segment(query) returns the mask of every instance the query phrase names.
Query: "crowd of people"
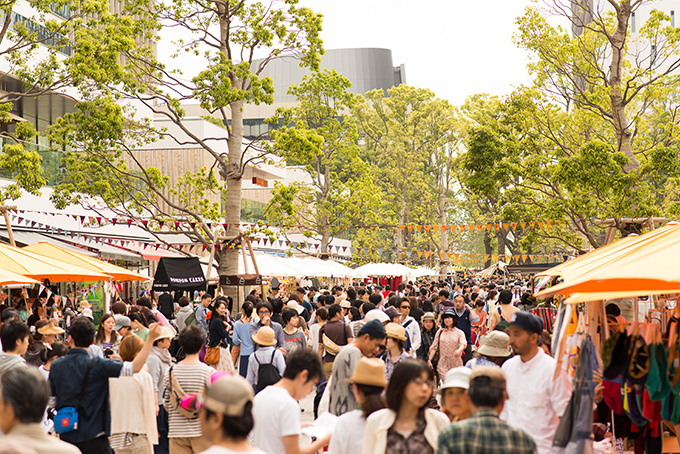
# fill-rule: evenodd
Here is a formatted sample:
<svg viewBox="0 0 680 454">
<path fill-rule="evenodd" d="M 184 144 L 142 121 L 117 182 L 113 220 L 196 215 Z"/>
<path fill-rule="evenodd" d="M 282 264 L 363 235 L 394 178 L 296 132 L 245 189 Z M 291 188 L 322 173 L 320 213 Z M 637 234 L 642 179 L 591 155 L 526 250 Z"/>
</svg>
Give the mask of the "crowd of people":
<svg viewBox="0 0 680 454">
<path fill-rule="evenodd" d="M 91 305 L 83 300 L 68 320 L 51 318 L 45 309 L 30 321 L 13 307 L 0 307 L 0 442 L 0 453 L 56 453 L 177 454 L 192 453 L 225 454 L 240 452 L 279 454 L 327 452 L 334 453 L 549 453 L 559 421 L 571 396 L 571 380 L 566 374 L 553 379 L 555 360 L 551 357 L 544 320 L 525 309 L 532 308 L 530 295 L 520 282 L 503 288 L 492 281 L 448 281 L 404 283 L 393 289 L 363 282 L 348 287 L 273 289 L 267 296 L 254 289 L 236 308 L 232 298 L 203 292 L 189 296 L 167 294 L 113 303 L 95 327 Z M 300 402 L 312 393 L 314 417 L 327 412 L 334 416 L 334 428 L 309 442 L 303 435 Z"/>
</svg>

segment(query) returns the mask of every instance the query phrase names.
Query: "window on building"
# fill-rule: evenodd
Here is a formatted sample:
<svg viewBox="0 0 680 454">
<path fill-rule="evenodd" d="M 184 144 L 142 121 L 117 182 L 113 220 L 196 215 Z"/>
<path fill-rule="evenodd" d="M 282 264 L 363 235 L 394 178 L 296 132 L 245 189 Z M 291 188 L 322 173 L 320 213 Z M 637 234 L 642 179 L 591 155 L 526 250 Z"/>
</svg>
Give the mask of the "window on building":
<svg viewBox="0 0 680 454">
<path fill-rule="evenodd" d="M 671 26 L 674 27 L 675 27 L 675 15 L 674 10 L 671 10 L 670 14 L 671 18 Z"/>
<path fill-rule="evenodd" d="M 655 61 L 657 57 L 657 54 L 656 45 L 652 44 L 651 46 L 650 59 L 650 64 L 654 64 Z"/>
</svg>

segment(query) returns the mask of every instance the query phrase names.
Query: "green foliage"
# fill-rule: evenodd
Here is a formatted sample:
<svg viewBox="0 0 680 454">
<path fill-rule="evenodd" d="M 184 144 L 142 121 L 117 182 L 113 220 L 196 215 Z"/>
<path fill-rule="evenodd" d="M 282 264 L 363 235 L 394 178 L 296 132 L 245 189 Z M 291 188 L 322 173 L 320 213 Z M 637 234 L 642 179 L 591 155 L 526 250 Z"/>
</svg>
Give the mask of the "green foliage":
<svg viewBox="0 0 680 454">
<path fill-rule="evenodd" d="M 289 125 L 272 132 L 276 150 L 287 163 L 302 166 L 309 181 L 301 181 L 286 185 L 276 184 L 273 193 L 273 198 L 267 208 L 267 214 L 270 222 L 283 225 L 286 231 L 295 231 L 299 225 L 309 225 L 312 229 L 301 232 L 309 236 L 318 235 L 321 239 L 321 252 L 325 252 L 331 237 L 343 231 L 348 224 L 369 223 L 377 219 L 372 208 L 380 203 L 380 192 L 373 179 L 368 167 L 359 157 L 357 127 L 345 118 L 356 103 L 356 97 L 347 91 L 350 86 L 349 81 L 334 70 L 323 70 L 304 77 L 300 85 L 291 87 L 288 93 L 298 97 L 299 104 L 289 109 L 279 109 L 276 115 Z M 275 118 L 269 121 L 279 121 Z"/>
<path fill-rule="evenodd" d="M 198 226 L 181 230 L 195 242 L 210 245 L 217 240 L 204 223 L 210 221 L 238 226 L 240 221 L 241 180 L 246 167 L 267 161 L 268 147 L 260 143 L 244 144 L 242 111 L 244 103 L 273 103 L 273 84 L 271 78 L 259 76 L 267 62 L 277 56 L 291 53 L 300 56 L 301 64 L 316 69 L 324 51 L 320 36 L 321 16 L 291 0 L 258 1 L 227 0 L 219 5 L 188 0 L 172 0 L 160 3 L 149 0 L 127 0 L 121 12 L 104 11 L 81 19 L 74 29 L 74 55 L 66 63 L 73 85 L 80 91 L 81 99 L 77 111 L 61 119 L 49 132 L 54 143 L 67 144 L 77 151 L 66 153 L 62 162 L 67 176 L 54 192 L 54 201 L 61 206 L 79 202 L 78 193 L 99 197 L 108 207 L 121 216 L 132 218 L 142 215 L 160 220 L 181 219 L 192 221 Z M 174 182 L 157 167 L 146 165 L 140 157 L 140 150 L 162 138 L 172 140 L 199 153 L 205 166 L 189 169 Z M 170 65 L 153 56 L 157 33 L 161 26 L 178 29 L 174 59 L 188 54 L 201 66 L 190 75 L 194 68 L 168 69 Z M 184 104 L 196 101 L 204 111 L 203 119 L 221 127 L 224 133 L 208 140 L 201 136 L 187 117 Z M 237 255 L 229 251 L 216 254 L 216 258 L 233 272 Z M 168 128 L 160 128 L 153 121 L 160 117 L 169 123 Z M 261 65 L 253 66 L 254 55 L 266 57 Z M 226 234 L 235 236 L 239 234 L 237 227 Z"/>
</svg>

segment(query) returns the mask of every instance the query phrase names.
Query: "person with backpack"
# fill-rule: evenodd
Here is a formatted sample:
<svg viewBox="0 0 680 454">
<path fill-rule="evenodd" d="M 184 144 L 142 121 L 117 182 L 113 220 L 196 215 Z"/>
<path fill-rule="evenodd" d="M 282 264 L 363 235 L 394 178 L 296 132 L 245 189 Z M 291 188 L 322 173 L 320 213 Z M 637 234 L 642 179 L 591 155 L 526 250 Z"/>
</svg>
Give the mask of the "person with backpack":
<svg viewBox="0 0 680 454">
<path fill-rule="evenodd" d="M 285 359 L 281 351 L 275 347 L 277 343 L 274 330 L 267 326 L 263 326 L 252 337 L 253 340 L 259 347 L 251 356 L 248 362 L 248 370 L 246 379 L 253 387 L 256 393 L 262 391 L 265 387 L 277 383 L 283 375 L 286 366 Z"/>
<path fill-rule="evenodd" d="M 201 424 L 197 409 L 187 409 L 181 406 L 182 399 L 188 394 L 200 394 L 210 381 L 211 374 L 216 370 L 200 361 L 199 353 L 206 341 L 206 336 L 202 329 L 196 325 L 191 325 L 184 328 L 179 335 L 179 343 L 186 355 L 184 359 L 170 368 L 165 376 L 163 387 L 163 404 L 168 413 L 169 429 L 168 433 L 170 454 L 191 454 L 204 451 L 210 447 L 210 442 L 202 436 Z"/>
</svg>

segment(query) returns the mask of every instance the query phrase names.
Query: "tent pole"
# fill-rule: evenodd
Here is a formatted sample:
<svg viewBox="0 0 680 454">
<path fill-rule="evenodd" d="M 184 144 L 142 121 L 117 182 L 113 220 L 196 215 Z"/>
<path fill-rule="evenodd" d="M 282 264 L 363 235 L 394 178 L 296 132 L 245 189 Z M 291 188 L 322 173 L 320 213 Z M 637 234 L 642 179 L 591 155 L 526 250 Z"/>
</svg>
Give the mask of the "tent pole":
<svg viewBox="0 0 680 454">
<path fill-rule="evenodd" d="M 248 274 L 248 268 L 245 251 L 244 250 L 244 241 L 242 237 L 241 240 L 241 249 L 242 257 L 244 265 L 244 274 Z"/>
<path fill-rule="evenodd" d="M 209 258 L 208 267 L 206 279 L 206 283 L 207 283 L 210 277 L 211 273 L 212 270 L 216 247 L 214 243 L 213 244 L 211 250 L 210 256 Z"/>
<path fill-rule="evenodd" d="M 255 256 L 253 251 L 251 242 L 249 237 L 246 237 L 245 241 L 253 263 L 253 265 L 255 269 L 256 275 L 260 275 L 258 266 L 256 262 Z M 260 294 L 264 296 L 264 288 L 261 280 L 260 282 Z"/>
<path fill-rule="evenodd" d="M 16 247 L 16 244 L 14 238 L 10 220 L 9 218 L 8 211 L 17 209 L 16 205 L 12 206 L 8 206 L 3 204 L 0 206 L 0 210 L 3 214 L 8 234 L 10 245 Z"/>
</svg>

